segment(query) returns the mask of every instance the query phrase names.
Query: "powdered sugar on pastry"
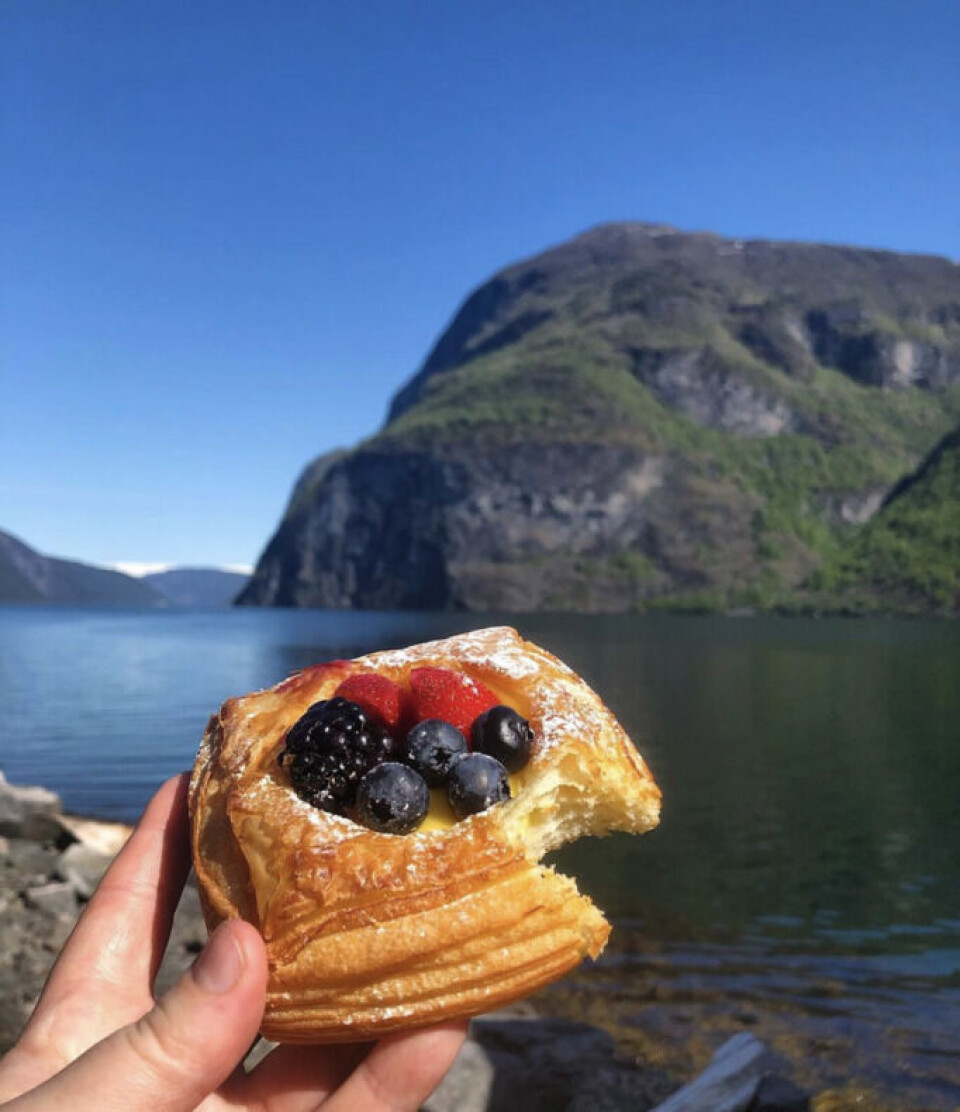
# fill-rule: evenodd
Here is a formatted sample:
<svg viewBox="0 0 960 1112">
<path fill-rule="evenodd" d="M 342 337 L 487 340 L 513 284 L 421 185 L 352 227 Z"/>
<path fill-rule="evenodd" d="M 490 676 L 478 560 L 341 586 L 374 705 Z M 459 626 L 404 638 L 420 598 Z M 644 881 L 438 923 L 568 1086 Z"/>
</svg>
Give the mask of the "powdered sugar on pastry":
<svg viewBox="0 0 960 1112">
<path fill-rule="evenodd" d="M 499 627 L 307 669 L 269 690 L 227 702 L 208 727 L 191 781 L 191 826 L 200 894 L 209 926 L 237 914 L 255 922 L 266 940 L 271 972 L 263 1032 L 282 1041 L 318 1042 L 371 1038 L 389 1030 L 475 1014 L 528 994 L 602 948 L 610 927 L 568 879 L 538 865 L 543 852 L 576 836 L 618 829 L 641 833 L 657 823 L 660 793 L 635 748 L 599 697 L 569 668 L 507 627 Z M 483 685 L 528 720 L 535 736 L 531 761 L 520 773 L 515 798 L 442 829 L 420 830 L 408 835 L 381 834 L 315 808 L 298 797 L 277 758 L 287 732 L 314 701 L 330 698 L 347 675 L 373 670 L 403 685 L 414 667 L 452 668 Z"/>
</svg>

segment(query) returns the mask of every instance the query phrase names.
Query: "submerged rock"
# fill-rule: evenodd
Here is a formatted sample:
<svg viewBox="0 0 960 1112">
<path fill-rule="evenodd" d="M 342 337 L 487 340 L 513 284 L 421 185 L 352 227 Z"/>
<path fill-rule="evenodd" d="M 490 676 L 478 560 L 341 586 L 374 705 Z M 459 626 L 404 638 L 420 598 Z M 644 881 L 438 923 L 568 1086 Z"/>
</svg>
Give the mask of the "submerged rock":
<svg viewBox="0 0 960 1112">
<path fill-rule="evenodd" d="M 749 1033 L 739 1033 L 728 1040 L 717 1050 L 707 1069 L 655 1108 L 654 1112 L 775 1112 L 802 1112 L 809 1108 L 809 1100 L 796 1086 L 776 1073 L 784 1065 L 765 1045 Z"/>
<path fill-rule="evenodd" d="M 469 1038 L 449 1075 L 424 1105 L 424 1112 L 484 1112 L 488 1109 L 509 1112 L 643 1112 L 672 1087 L 669 1078 L 617 1056 L 613 1036 L 593 1026 L 562 1019 L 494 1015 L 473 1020 Z"/>
</svg>

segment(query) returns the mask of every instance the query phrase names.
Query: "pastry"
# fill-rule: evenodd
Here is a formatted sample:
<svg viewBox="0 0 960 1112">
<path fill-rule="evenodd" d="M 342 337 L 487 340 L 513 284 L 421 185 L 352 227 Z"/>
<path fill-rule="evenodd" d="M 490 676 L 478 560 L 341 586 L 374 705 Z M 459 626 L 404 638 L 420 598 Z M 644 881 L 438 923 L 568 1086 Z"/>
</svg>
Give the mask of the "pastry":
<svg viewBox="0 0 960 1112">
<path fill-rule="evenodd" d="M 584 681 L 558 659 L 507 628 L 489 628 L 418 646 L 310 667 L 268 690 L 229 700 L 209 722 L 189 785 L 192 846 L 200 896 L 209 930 L 229 916 L 255 923 L 266 942 L 270 971 L 263 1035 L 279 1042 L 362 1041 L 396 1029 L 479 1014 L 524 996 L 601 951 L 611 929 L 600 912 L 569 879 L 538 863 L 545 853 L 576 837 L 618 830 L 641 833 L 658 823 L 660 793 L 646 765 L 610 711 Z M 410 833 L 382 833 L 357 822 L 365 776 L 349 814 L 332 814 L 290 759 L 309 709 L 337 694 L 384 687 L 377 713 L 397 732 L 400 711 L 389 707 L 389 694 L 419 683 L 420 717 L 431 717 L 429 681 L 442 670 L 472 691 L 460 731 L 478 708 L 496 701 L 487 725 L 508 739 L 501 759 L 517 768 L 476 813 L 452 813 L 436 786 L 430 792 L 430 812 Z M 429 761 L 463 772 L 465 757 L 445 751 L 443 737 L 415 753 L 429 777 Z M 475 754 L 468 759 L 484 774 L 499 761 Z M 517 736 L 527 751 L 511 757 Z M 449 800 L 463 802 L 451 786 Z"/>
</svg>

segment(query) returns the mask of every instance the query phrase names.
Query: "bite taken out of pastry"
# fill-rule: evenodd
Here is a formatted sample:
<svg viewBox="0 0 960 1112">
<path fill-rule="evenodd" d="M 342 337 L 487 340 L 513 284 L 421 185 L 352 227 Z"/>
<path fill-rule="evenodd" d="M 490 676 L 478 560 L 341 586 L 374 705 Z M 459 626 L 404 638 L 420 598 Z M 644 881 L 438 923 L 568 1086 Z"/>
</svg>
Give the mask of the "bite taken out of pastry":
<svg viewBox="0 0 960 1112">
<path fill-rule="evenodd" d="M 660 791 L 631 741 L 597 694 L 568 667 L 509 628 L 489 628 L 417 646 L 313 666 L 268 690 L 229 700 L 211 720 L 200 747 L 190 784 L 191 848 L 208 929 L 227 917 L 241 917 L 257 926 L 266 942 L 270 973 L 262 1034 L 277 1041 L 312 1043 L 366 1040 L 392 1031 L 485 1012 L 527 995 L 602 950 L 611 929 L 601 913 L 570 879 L 539 863 L 547 852 L 575 838 L 618 830 L 642 834 L 659 822 Z"/>
</svg>

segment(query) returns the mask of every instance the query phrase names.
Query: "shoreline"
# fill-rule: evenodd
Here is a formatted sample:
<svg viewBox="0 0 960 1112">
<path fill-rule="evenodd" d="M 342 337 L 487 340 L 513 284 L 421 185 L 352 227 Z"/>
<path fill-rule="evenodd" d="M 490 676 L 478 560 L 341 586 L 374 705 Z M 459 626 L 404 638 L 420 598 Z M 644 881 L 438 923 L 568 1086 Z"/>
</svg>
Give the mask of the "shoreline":
<svg viewBox="0 0 960 1112">
<path fill-rule="evenodd" d="M 133 828 L 128 825 L 61 813 L 58 796 L 44 788 L 10 785 L 0 771 L 0 1056 L 12 1047 L 33 1010 L 50 968 L 100 879 Z M 542 1017 L 525 1001 L 474 1022 L 469 1042 L 450 1075 L 424 1107 L 425 1112 L 466 1112 L 490 1107 L 530 1112 L 530 1092 L 522 1101 L 515 1095 L 534 1084 L 541 1100 L 551 1093 L 557 1099 L 598 1084 L 610 1109 L 649 1110 L 677 1088 L 678 1082 L 617 1055 L 613 1038 L 604 1031 L 570 1019 Z M 178 905 L 169 942 L 154 986 L 161 995 L 185 972 L 208 939 L 192 873 Z M 261 1041 L 250 1056 L 256 1060 L 272 1048 Z M 499 1099 L 505 1089 L 513 1093 L 507 1104 Z"/>
<path fill-rule="evenodd" d="M 447 1080 L 424 1107 L 426 1112 L 533 1112 L 567 1108 L 639 1112 L 657 1108 L 680 1090 L 717 1068 L 716 1061 L 732 1043 L 741 1047 L 737 1068 L 750 1070 L 754 1091 L 771 1076 L 792 1095 L 793 1104 L 729 1104 L 729 1109 L 815 1108 L 820 1112 L 889 1107 L 862 1089 L 819 1094 L 811 1100 L 795 1085 L 789 1060 L 751 1033 L 711 1027 L 683 1033 L 642 1032 L 624 1027 L 604 996 L 583 989 L 576 974 L 501 1012 L 477 1018 L 471 1025 L 471 1039 Z M 0 771 L 0 1055 L 12 1045 L 31 1012 L 51 966 L 98 881 L 133 827 L 61 812 L 58 796 L 44 788 L 9 785 Z M 208 937 L 192 877 L 180 902 L 155 989 L 161 994 L 188 968 Z M 685 1112 L 722 1107 L 708 1103 L 677 1104 Z"/>
<path fill-rule="evenodd" d="M 45 788 L 10 784 L 0 770 L 0 1056 L 12 1046 L 33 1010 L 50 968 L 100 879 L 132 830 L 130 825 L 63 813 L 59 796 Z M 618 1050 L 615 1038 L 608 1031 L 570 1017 L 541 1015 L 527 1000 L 499 1012 L 478 1018 L 471 1024 L 471 1036 L 450 1074 L 424 1107 L 424 1112 L 482 1112 L 487 1108 L 528 1112 L 563 1107 L 563 1102 L 579 1094 L 580 1107 L 598 1107 L 635 1112 L 653 1109 L 676 1090 L 684 1081 Z M 206 942 L 207 934 L 192 874 L 178 905 L 167 949 L 156 981 L 156 993 L 162 994 L 184 973 Z M 270 1046 L 259 1043 L 252 1056 L 261 1056 Z"/>
<path fill-rule="evenodd" d="M 830 620 L 870 619 L 960 622 L 960 610 L 948 608 L 929 608 L 848 602 L 833 605 L 808 599 L 778 600 L 767 605 L 732 602 L 714 603 L 695 597 L 665 596 L 650 599 L 645 605 L 614 609 L 547 608 L 527 611 L 509 611 L 514 615 L 530 618 L 559 616 L 564 617 L 636 618 L 653 617 L 768 618 Z M 27 601 L 0 599 L 0 610 L 24 611 L 71 612 L 81 611 L 140 614 L 167 613 L 193 615 L 274 611 L 341 614 L 428 614 L 438 616 L 461 614 L 482 621 L 498 610 L 424 610 L 414 609 L 384 610 L 356 607 L 337 609 L 309 606 L 232 604 L 223 606 L 131 605 L 127 603 Z"/>
<path fill-rule="evenodd" d="M 73 840 L 65 825 L 59 838 L 24 836 L 8 833 L 0 835 L 0 1055 L 6 1052 L 17 1038 L 32 1011 L 50 969 L 101 876 L 114 856 L 88 841 Z M 178 907 L 167 949 L 156 983 L 158 992 L 166 991 L 188 967 L 207 939 L 196 889 L 188 883 Z M 96 825 L 82 820 L 92 834 Z"/>
<path fill-rule="evenodd" d="M 806 1098 L 783 1077 L 776 1078 L 800 1103 L 704 1103 L 694 1094 L 692 1104 L 682 1097 L 684 1083 L 691 1080 L 626 1050 L 604 1023 L 539 1010 L 535 999 L 472 1020 L 470 1037 L 449 1075 L 424 1105 L 422 1112 L 543 1112 L 567 1109 L 619 1112 L 651 1112 L 682 1098 L 677 1112 L 740 1112 L 811 1107 Z M 52 964 L 113 855 L 91 844 L 99 839 L 116 841 L 131 829 L 47 811 L 22 817 L 24 833 L 17 834 L 3 810 L 3 792 L 11 785 L 0 785 L 0 859 L 0 1057 L 13 1045 L 33 1009 Z M 161 995 L 184 973 L 204 945 L 207 936 L 195 885 L 189 880 L 176 913 L 168 947 L 156 981 L 156 992 Z M 766 1085 L 779 1063 L 757 1039 L 740 1048 L 735 1083 L 753 1093 Z M 260 1040 L 248 1061 L 256 1062 L 273 1047 Z M 87 840 L 72 840 L 81 832 Z"/>
</svg>

